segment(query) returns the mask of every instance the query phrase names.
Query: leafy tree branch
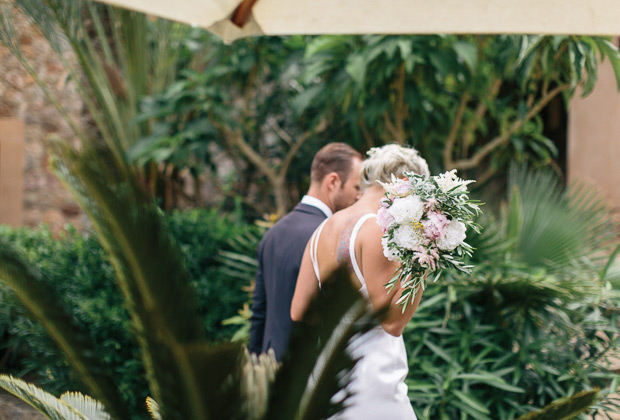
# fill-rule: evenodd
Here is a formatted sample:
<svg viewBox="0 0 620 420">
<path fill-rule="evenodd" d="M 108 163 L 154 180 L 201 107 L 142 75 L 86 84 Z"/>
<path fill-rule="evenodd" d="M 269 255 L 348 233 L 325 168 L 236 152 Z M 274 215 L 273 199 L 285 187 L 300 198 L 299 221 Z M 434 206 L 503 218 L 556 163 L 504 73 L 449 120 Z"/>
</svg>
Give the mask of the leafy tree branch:
<svg viewBox="0 0 620 420">
<path fill-rule="evenodd" d="M 452 149 L 444 153 L 444 164 L 447 169 L 455 169 L 464 170 L 473 168 L 477 166 L 488 156 L 497 149 L 507 144 L 511 136 L 517 132 L 523 125 L 541 112 L 543 108 L 557 96 L 563 92 L 571 88 L 570 84 L 565 84 L 556 87 L 540 98 L 538 102 L 528 111 L 524 118 L 516 120 L 512 124 L 507 130 L 484 145 L 469 158 L 455 161 L 451 161 Z"/>
</svg>

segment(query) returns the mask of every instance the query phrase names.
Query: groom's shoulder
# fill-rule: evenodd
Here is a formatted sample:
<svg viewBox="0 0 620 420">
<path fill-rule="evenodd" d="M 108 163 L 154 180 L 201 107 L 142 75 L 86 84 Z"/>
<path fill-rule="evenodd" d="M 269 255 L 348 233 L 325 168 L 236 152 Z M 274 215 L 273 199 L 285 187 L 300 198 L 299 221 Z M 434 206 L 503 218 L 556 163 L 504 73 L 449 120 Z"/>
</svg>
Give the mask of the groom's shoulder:
<svg viewBox="0 0 620 420">
<path fill-rule="evenodd" d="M 312 225 L 316 223 L 319 224 L 326 218 L 325 214 L 318 208 L 307 204 L 299 203 L 295 208 L 281 219 L 277 224 L 283 225 L 294 224 L 292 225 L 305 224 Z"/>
<path fill-rule="evenodd" d="M 304 231 L 308 230 L 313 231 L 326 217 L 320 209 L 312 206 L 300 203 L 296 207 L 277 222 L 269 229 L 266 235 L 267 236 L 279 235 L 281 233 L 299 230 Z"/>
</svg>

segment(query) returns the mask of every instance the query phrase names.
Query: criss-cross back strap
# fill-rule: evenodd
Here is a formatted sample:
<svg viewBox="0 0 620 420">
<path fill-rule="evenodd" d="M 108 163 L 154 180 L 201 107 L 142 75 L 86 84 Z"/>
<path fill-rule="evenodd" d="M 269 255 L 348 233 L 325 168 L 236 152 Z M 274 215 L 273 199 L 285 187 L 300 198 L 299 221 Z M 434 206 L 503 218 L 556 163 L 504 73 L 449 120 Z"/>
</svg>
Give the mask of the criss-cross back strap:
<svg viewBox="0 0 620 420">
<path fill-rule="evenodd" d="M 319 271 L 317 254 L 318 250 L 318 243 L 320 235 L 328 219 L 325 219 L 319 226 L 315 231 L 312 236 L 310 240 L 310 256 L 313 267 L 318 283 L 319 289 L 321 288 L 321 284 Z"/>
<path fill-rule="evenodd" d="M 368 213 L 359 218 L 355 225 L 351 234 L 349 242 L 349 255 L 353 269 L 361 284 L 363 289 L 366 285 L 365 280 L 362 274 L 356 258 L 355 251 L 355 243 L 357 235 L 362 226 L 367 219 L 378 216 L 374 213 Z"/>
</svg>

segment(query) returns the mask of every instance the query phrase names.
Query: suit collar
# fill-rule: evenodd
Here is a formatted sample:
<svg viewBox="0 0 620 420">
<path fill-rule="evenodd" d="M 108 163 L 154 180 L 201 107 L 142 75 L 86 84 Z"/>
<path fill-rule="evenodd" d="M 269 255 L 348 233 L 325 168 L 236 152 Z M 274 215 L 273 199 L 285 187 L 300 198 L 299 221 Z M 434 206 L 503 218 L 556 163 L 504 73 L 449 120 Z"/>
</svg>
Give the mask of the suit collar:
<svg viewBox="0 0 620 420">
<path fill-rule="evenodd" d="M 301 204 L 312 206 L 319 209 L 320 210 L 324 213 L 326 217 L 330 217 L 333 213 L 331 209 L 321 200 L 315 197 L 307 195 L 302 196 Z"/>
<path fill-rule="evenodd" d="M 299 202 L 297 205 L 293 210 L 293 212 L 302 212 L 302 213 L 315 215 L 324 218 L 326 217 L 324 213 L 318 208 L 314 206 Z"/>
</svg>

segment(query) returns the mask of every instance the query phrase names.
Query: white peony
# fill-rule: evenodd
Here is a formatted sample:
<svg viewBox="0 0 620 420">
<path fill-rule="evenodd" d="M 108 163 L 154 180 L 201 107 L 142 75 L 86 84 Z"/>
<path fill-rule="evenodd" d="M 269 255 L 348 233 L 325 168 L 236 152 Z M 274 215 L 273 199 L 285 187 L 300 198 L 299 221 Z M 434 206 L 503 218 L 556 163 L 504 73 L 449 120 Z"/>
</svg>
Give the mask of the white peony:
<svg viewBox="0 0 620 420">
<path fill-rule="evenodd" d="M 466 236 L 465 234 L 466 228 L 465 224 L 456 220 L 452 220 L 454 221 L 449 222 L 446 228 L 444 236 L 438 239 L 436 242 L 438 248 L 445 251 L 452 251 L 464 241 Z"/>
<path fill-rule="evenodd" d="M 394 230 L 393 235 L 394 242 L 401 248 L 412 250 L 416 249 L 423 244 L 425 239 L 419 229 L 416 229 L 410 225 L 402 225 Z"/>
<path fill-rule="evenodd" d="M 384 256 L 390 261 L 394 261 L 399 263 L 402 262 L 401 255 L 399 251 L 397 249 L 388 247 L 388 238 L 387 236 L 383 236 L 381 240 Z"/>
<path fill-rule="evenodd" d="M 411 195 L 401 198 L 395 198 L 394 203 L 387 209 L 394 218 L 394 221 L 398 224 L 406 224 L 412 222 L 419 222 L 424 212 L 424 208 L 422 200 L 416 195 Z"/>
<path fill-rule="evenodd" d="M 468 191 L 466 186 L 474 181 L 469 180 L 467 181 L 461 179 L 456 176 L 456 169 L 452 170 L 441 174 L 435 177 L 435 181 L 436 180 L 439 187 L 443 192 L 447 192 L 454 188 L 458 186 L 458 188 L 454 191 L 464 193 Z"/>
</svg>

